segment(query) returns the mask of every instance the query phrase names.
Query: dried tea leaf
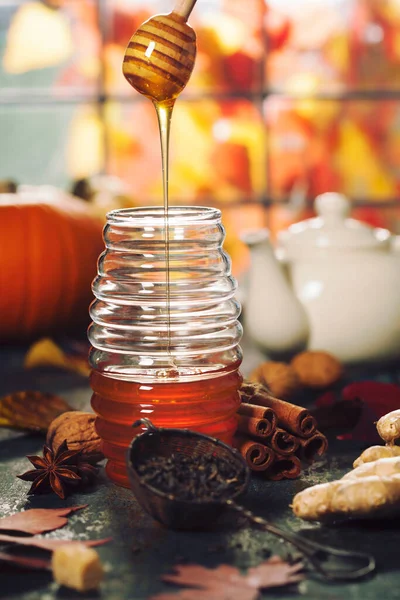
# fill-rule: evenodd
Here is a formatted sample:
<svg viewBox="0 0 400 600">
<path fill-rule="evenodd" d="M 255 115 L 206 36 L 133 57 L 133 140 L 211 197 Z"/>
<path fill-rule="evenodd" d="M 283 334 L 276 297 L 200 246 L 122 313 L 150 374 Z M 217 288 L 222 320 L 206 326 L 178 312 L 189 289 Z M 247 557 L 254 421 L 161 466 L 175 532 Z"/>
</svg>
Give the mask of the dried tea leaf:
<svg viewBox="0 0 400 600">
<path fill-rule="evenodd" d="M 84 544 L 85 546 L 92 547 L 99 546 L 109 542 L 113 539 L 111 538 L 106 538 L 95 540 L 69 540 L 49 538 L 31 537 L 24 537 L 2 534 L 0 534 L 0 542 L 11 543 L 24 546 L 39 548 L 43 550 L 53 551 L 56 548 L 63 545 L 69 545 L 73 544 L 78 545 Z"/>
<path fill-rule="evenodd" d="M 181 591 L 177 593 L 156 595 L 148 600 L 257 600 L 261 591 L 268 588 L 283 586 L 296 583 L 302 580 L 305 576 L 300 572 L 303 565 L 299 563 L 291 564 L 284 561 L 279 557 L 274 556 L 257 567 L 249 569 L 245 576 L 235 567 L 227 565 L 221 565 L 215 569 L 210 569 L 197 565 L 176 565 L 174 574 L 163 576 L 161 580 L 172 583 L 193 588 Z"/>
<path fill-rule="evenodd" d="M 39 534 L 55 530 L 64 527 L 68 521 L 66 517 L 72 513 L 87 507 L 87 504 L 67 508 L 43 509 L 28 509 L 0 519 L 0 530 L 15 531 L 31 534 Z"/>
<path fill-rule="evenodd" d="M 46 432 L 51 422 L 58 416 L 65 412 L 73 410 L 66 401 L 56 395 L 35 391 L 20 391 L 0 398 L 0 426 L 39 432 Z"/>
<path fill-rule="evenodd" d="M 90 373 L 90 368 L 88 363 L 87 356 L 81 355 L 71 355 L 66 353 L 54 342 L 48 338 L 43 338 L 32 345 L 25 356 L 24 364 L 24 368 L 28 369 L 45 366 L 55 367 L 75 372 L 87 377 Z"/>
<path fill-rule="evenodd" d="M 51 570 L 51 561 L 46 559 L 16 555 L 9 553 L 4 552 L 0 552 L 0 563 L 5 562 L 20 567 L 27 569 Z"/>
</svg>

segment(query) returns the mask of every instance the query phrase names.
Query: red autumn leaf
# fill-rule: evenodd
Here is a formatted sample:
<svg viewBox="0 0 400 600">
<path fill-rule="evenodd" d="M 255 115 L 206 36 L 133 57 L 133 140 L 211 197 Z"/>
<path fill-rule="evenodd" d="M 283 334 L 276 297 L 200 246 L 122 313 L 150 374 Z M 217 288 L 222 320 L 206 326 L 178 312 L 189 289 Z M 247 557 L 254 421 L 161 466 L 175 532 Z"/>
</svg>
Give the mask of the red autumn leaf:
<svg viewBox="0 0 400 600">
<path fill-rule="evenodd" d="M 400 408 L 400 385 L 370 380 L 352 382 L 342 389 L 338 398 L 335 392 L 330 391 L 317 398 L 316 407 L 312 412 L 318 422 L 320 430 L 325 431 L 332 429 L 338 429 L 338 439 L 350 439 L 365 442 L 371 444 L 377 444 L 381 442 L 375 426 L 376 421 L 387 413 Z"/>
<path fill-rule="evenodd" d="M 176 573 L 162 577 L 162 581 L 192 588 L 183 590 L 177 593 L 156 595 L 148 600 L 257 600 L 261 591 L 268 588 L 283 586 L 299 582 L 304 576 L 300 572 L 303 566 L 299 563 L 290 564 L 275 556 L 257 567 L 250 568 L 245 576 L 235 567 L 227 565 L 221 565 L 215 569 L 210 569 L 197 565 L 177 565 L 175 569 Z"/>
<path fill-rule="evenodd" d="M 65 508 L 45 509 L 29 509 L 0 519 L 0 530 L 17 531 L 29 534 L 38 534 L 58 529 L 64 527 L 68 521 L 66 517 L 72 513 L 87 507 L 87 504 L 78 506 Z"/>
<path fill-rule="evenodd" d="M 0 563 L 4 562 L 10 564 L 27 569 L 51 570 L 51 561 L 49 560 L 33 557 L 27 557 L 4 552 L 0 552 Z"/>
<path fill-rule="evenodd" d="M 368 403 L 364 402 L 360 418 L 351 432 L 341 434 L 337 436 L 337 439 L 342 440 L 353 440 L 363 442 L 372 445 L 381 443 L 381 439 L 377 432 L 375 423 L 378 419 L 374 410 Z"/>
<path fill-rule="evenodd" d="M 10 543 L 43 549 L 44 550 L 52 551 L 57 547 L 62 545 L 79 544 L 84 544 L 85 546 L 92 547 L 102 545 L 111 541 L 111 538 L 107 538 L 96 540 L 67 540 L 50 538 L 28 537 L 23 537 L 0 534 L 0 542 Z"/>
<path fill-rule="evenodd" d="M 341 399 L 337 401 L 333 392 L 327 392 L 317 399 L 316 407 L 310 410 L 318 424 L 318 430 L 324 433 L 334 430 L 339 433 L 344 432 L 353 431 L 361 419 L 364 407 L 364 403 L 361 399 L 357 398 L 346 400 Z"/>
<path fill-rule="evenodd" d="M 336 401 L 336 394 L 333 390 L 329 390 L 325 392 L 324 392 L 319 396 L 318 397 L 316 401 L 316 407 L 320 409 L 320 408 L 329 407 L 333 405 Z"/>
<path fill-rule="evenodd" d="M 350 400 L 356 398 L 360 398 L 375 414 L 376 420 L 389 412 L 400 408 L 400 387 L 399 385 L 371 380 L 364 380 L 366 381 L 355 382 L 342 389 L 341 395 L 344 400 Z"/>
</svg>

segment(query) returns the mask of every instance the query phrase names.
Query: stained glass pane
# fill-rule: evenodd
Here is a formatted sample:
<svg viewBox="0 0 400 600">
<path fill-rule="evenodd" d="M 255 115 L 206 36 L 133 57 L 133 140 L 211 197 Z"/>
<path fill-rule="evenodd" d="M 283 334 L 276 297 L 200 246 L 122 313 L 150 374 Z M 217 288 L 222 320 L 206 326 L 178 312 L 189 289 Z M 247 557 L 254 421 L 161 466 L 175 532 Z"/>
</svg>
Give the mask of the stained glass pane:
<svg viewBox="0 0 400 600">
<path fill-rule="evenodd" d="M 243 201 L 262 195 L 265 183 L 264 124 L 256 105 L 246 100 L 218 101 L 210 99 L 200 101 L 177 101 L 172 120 L 170 172 L 170 196 L 172 201 L 200 203 L 212 199 L 219 203 Z M 162 199 L 162 187 L 159 137 L 155 111 L 152 103 L 147 100 L 140 100 L 131 104 L 111 102 L 106 106 L 107 131 L 110 150 L 108 160 L 108 170 L 128 182 L 132 192 L 138 203 L 145 204 L 149 202 L 160 203 Z"/>
<path fill-rule="evenodd" d="M 195 68 L 190 81 L 184 93 L 190 95 L 202 92 L 246 92 L 259 90 L 262 84 L 264 48 L 262 40 L 262 23 L 265 7 L 264 0 L 206 0 L 196 5 L 190 18 L 190 25 L 196 30 L 198 51 Z M 107 89 L 110 93 L 128 95 L 133 93 L 121 74 L 121 67 L 124 51 L 131 36 L 142 22 L 155 14 L 171 12 L 173 2 L 166 0 L 151 1 L 137 0 L 107 0 L 107 11 L 108 35 L 105 49 Z"/>
<path fill-rule="evenodd" d="M 269 10 L 266 22 L 266 28 L 269 39 L 269 48 L 267 64 L 267 77 L 270 87 L 295 94 L 307 95 L 316 93 L 343 92 L 354 89 L 372 90 L 400 88 L 399 62 L 400 58 L 400 0 L 284 0 L 268 0 Z"/>
<path fill-rule="evenodd" d="M 104 154 L 102 128 L 96 105 L 84 105 L 70 104 L 27 106 L 22 104 L 15 106 L 0 106 L 0 179 L 14 179 L 17 183 L 36 184 L 51 184 L 69 188 L 74 179 L 94 174 L 103 168 L 103 158 Z"/>
<path fill-rule="evenodd" d="M 58 9 L 36 0 L 17 2 L 10 0 L 3 0 L 0 5 L 0 85 L 2 99 L 12 96 L 27 97 L 28 101 L 33 97 L 57 98 L 61 95 L 75 99 L 77 95 L 95 95 L 98 91 L 98 83 L 101 70 L 100 59 L 100 45 L 101 39 L 98 27 L 97 0 L 70 0 L 58 3 L 62 6 Z"/>
<path fill-rule="evenodd" d="M 326 191 L 339 191 L 348 195 L 355 202 L 396 200 L 400 187 L 400 103 L 393 101 L 341 101 L 304 99 L 295 101 L 272 96 L 265 101 L 266 120 L 269 131 L 269 157 L 268 166 L 270 190 L 272 197 L 279 200 L 302 196 L 309 198 Z"/>
<path fill-rule="evenodd" d="M 216 204 L 228 212 L 228 236 L 243 252 L 234 223 L 238 219 L 237 228 L 264 209 L 255 203 L 267 199 L 277 203 L 269 209 L 269 225 L 273 232 L 311 213 L 311 200 L 320 192 L 335 190 L 346 193 L 369 220 L 380 220 L 399 230 L 398 210 L 390 208 L 380 210 L 370 205 L 397 201 L 400 185 L 400 105 L 395 98 L 400 88 L 400 0 L 203 0 L 197 3 L 189 20 L 198 38 L 198 56 L 192 79 L 176 106 L 172 123 L 170 187 L 171 203 Z M 25 183 L 53 183 L 67 187 L 72 180 L 105 170 L 125 180 L 139 205 L 162 202 L 161 163 L 157 123 L 153 106 L 130 88 L 122 75 L 122 60 L 127 41 L 138 26 L 153 14 L 170 12 L 173 0 L 1 0 L 0 5 L 0 102 L 1 150 L 0 177 L 11 177 Z"/>
</svg>

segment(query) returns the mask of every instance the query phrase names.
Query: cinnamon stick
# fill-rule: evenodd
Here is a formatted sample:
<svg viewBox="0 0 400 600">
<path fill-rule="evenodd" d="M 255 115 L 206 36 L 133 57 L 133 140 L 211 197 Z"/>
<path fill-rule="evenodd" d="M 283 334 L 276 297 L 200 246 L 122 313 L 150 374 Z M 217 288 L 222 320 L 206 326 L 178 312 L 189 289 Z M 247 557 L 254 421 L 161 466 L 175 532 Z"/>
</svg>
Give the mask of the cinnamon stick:
<svg viewBox="0 0 400 600">
<path fill-rule="evenodd" d="M 265 440 L 269 436 L 269 432 L 271 428 L 270 424 L 267 420 L 263 419 L 256 418 L 252 418 L 242 415 L 237 415 L 238 425 L 238 431 L 242 433 L 250 435 L 252 437 L 257 438 L 261 440 Z"/>
<path fill-rule="evenodd" d="M 277 453 L 281 455 L 288 456 L 294 454 L 298 449 L 300 445 L 300 439 L 280 428 L 277 428 L 268 441 L 268 445 Z"/>
<path fill-rule="evenodd" d="M 266 436 L 271 435 L 275 431 L 277 419 L 275 413 L 272 409 L 259 406 L 248 403 L 242 402 L 238 410 L 238 414 L 241 415 L 252 418 L 256 418 L 266 420 L 270 424 L 268 429 L 265 433 Z"/>
<path fill-rule="evenodd" d="M 258 397 L 262 397 L 265 393 L 269 394 L 268 388 L 260 383 L 244 381 L 243 382 L 239 390 L 239 393 L 241 398 L 242 404 L 246 404 L 260 405 L 260 403 L 253 402 L 254 399 Z"/>
<path fill-rule="evenodd" d="M 307 439 L 303 439 L 299 438 L 298 440 L 300 444 L 296 454 L 302 460 L 306 462 L 311 463 L 318 457 L 322 456 L 326 452 L 328 448 L 328 441 L 324 434 L 318 431 L 313 435 L 313 436 Z"/>
<path fill-rule="evenodd" d="M 266 478 L 270 480 L 277 481 L 284 479 L 295 479 L 300 475 L 301 471 L 301 464 L 299 459 L 295 455 L 289 456 L 276 455 L 275 460 L 271 466 L 265 471 Z"/>
<path fill-rule="evenodd" d="M 307 409 L 274 397 L 270 395 L 265 387 L 259 384 L 246 383 L 241 386 L 241 399 L 245 398 L 246 402 L 271 409 L 275 412 L 279 426 L 297 436 L 304 438 L 309 438 L 314 434 L 317 428 L 317 422 Z"/>
<path fill-rule="evenodd" d="M 275 459 L 275 454 L 272 449 L 260 443 L 256 442 L 245 436 L 241 435 L 237 435 L 235 438 L 235 446 L 246 461 L 249 468 L 253 471 L 264 471 L 270 467 Z"/>
</svg>

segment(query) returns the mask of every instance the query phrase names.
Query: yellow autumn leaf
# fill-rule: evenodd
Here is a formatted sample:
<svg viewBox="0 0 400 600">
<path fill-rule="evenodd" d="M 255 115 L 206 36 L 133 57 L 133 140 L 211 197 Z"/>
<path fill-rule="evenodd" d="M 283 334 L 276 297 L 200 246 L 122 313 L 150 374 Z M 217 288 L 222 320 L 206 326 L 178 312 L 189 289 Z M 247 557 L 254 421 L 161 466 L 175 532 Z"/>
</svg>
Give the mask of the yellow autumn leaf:
<svg viewBox="0 0 400 600">
<path fill-rule="evenodd" d="M 104 160 L 104 126 L 98 112 L 97 108 L 90 106 L 84 106 L 78 108 L 72 120 L 69 132 L 67 148 L 67 166 L 68 172 L 72 179 L 79 179 L 89 177 L 102 171 Z"/>
<path fill-rule="evenodd" d="M 24 368 L 28 369 L 47 366 L 48 367 L 54 367 L 76 372 L 87 377 L 90 373 L 90 369 L 86 357 L 66 354 L 55 342 L 48 338 L 43 338 L 32 345 L 29 349 L 24 360 Z"/>
<path fill-rule="evenodd" d="M 398 31 L 393 33 L 392 51 L 397 62 L 400 58 L 400 31 L 399 33 Z"/>
<path fill-rule="evenodd" d="M 342 109 L 341 103 L 335 100 L 331 101 L 326 99 L 323 103 L 318 99 L 310 97 L 311 98 L 302 98 L 297 101 L 296 100 L 295 113 L 301 117 L 310 121 L 317 130 L 323 133 L 332 126 L 332 124 L 339 116 L 340 112 Z"/>
<path fill-rule="evenodd" d="M 339 32 L 331 37 L 327 42 L 324 49 L 324 53 L 328 60 L 339 73 L 344 73 L 348 68 L 351 59 L 350 52 L 349 36 L 348 36 L 347 32 Z"/>
<path fill-rule="evenodd" d="M 63 13 L 52 9 L 39 2 L 34 1 L 25 3 L 18 8 L 13 18 L 8 32 L 5 53 L 3 59 L 3 67 L 6 72 L 12 74 L 24 73 L 32 70 L 55 66 L 68 60 L 73 55 L 73 41 L 69 22 Z"/>
<path fill-rule="evenodd" d="M 65 412 L 73 410 L 66 401 L 55 395 L 38 391 L 20 391 L 0 398 L 0 426 L 24 430 L 39 431 L 46 432 L 51 422 L 57 417 Z"/>
<path fill-rule="evenodd" d="M 400 23 L 400 5 L 399 0 L 386 0 L 386 2 L 382 2 L 380 8 L 381 13 L 394 27 Z"/>
<path fill-rule="evenodd" d="M 342 121 L 339 132 L 339 140 L 335 162 L 342 176 L 346 193 L 354 197 L 361 197 L 366 196 L 377 199 L 383 199 L 392 197 L 396 195 L 396 184 L 394 178 L 388 173 L 385 165 L 380 158 L 379 149 L 375 148 L 367 133 L 348 119 Z"/>
<path fill-rule="evenodd" d="M 248 40 L 248 30 L 245 23 L 225 12 L 223 19 L 223 26 L 216 26 L 213 20 L 210 18 L 208 25 L 214 32 L 219 43 L 219 49 L 221 53 L 227 55 L 232 54 L 241 50 Z"/>
</svg>

